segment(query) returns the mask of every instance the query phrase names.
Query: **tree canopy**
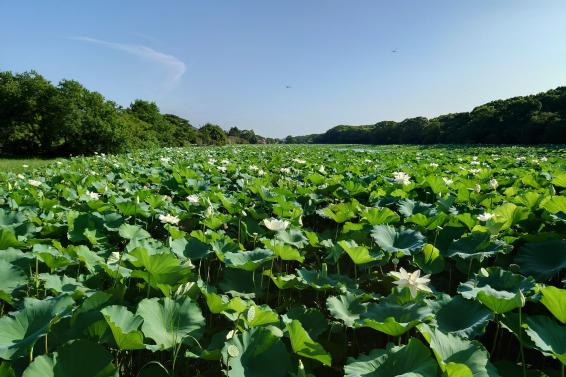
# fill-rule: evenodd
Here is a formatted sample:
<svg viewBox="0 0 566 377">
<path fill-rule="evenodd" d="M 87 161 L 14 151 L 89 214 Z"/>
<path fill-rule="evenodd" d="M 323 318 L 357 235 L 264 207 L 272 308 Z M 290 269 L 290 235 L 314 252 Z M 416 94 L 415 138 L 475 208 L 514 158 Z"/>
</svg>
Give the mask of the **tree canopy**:
<svg viewBox="0 0 566 377">
<path fill-rule="evenodd" d="M 222 145 L 228 143 L 258 143 L 262 140 L 276 142 L 276 139 L 266 139 L 256 135 L 253 130 L 238 130 L 237 138 L 230 138 L 219 125 L 206 124 L 200 128 L 196 128 L 187 120 L 172 114 L 162 114 L 156 103 L 138 99 L 134 101 L 125 109 L 108 100 L 99 93 L 88 90 L 77 81 L 63 80 L 55 86 L 38 73 L 32 71 L 22 73 L 0 72 L 0 155 L 21 156 L 50 156 L 87 155 L 96 152 L 110 153 L 128 151 L 135 149 L 167 146 L 178 147 L 194 144 Z"/>
</svg>

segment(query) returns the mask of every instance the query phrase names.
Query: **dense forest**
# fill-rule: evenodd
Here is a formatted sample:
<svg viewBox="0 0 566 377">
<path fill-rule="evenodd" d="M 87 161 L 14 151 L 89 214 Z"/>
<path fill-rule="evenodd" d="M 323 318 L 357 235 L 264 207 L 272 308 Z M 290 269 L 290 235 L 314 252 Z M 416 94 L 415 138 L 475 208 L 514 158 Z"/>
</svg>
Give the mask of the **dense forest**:
<svg viewBox="0 0 566 377">
<path fill-rule="evenodd" d="M 187 120 L 172 114 L 162 114 L 155 103 L 137 99 L 127 108 L 122 108 L 115 103 L 104 98 L 101 94 L 88 90 L 76 81 L 64 80 L 55 85 L 34 71 L 17 74 L 6 72 L 0 72 L 0 155 L 9 156 L 50 156 L 87 155 L 96 152 L 120 152 L 143 148 L 171 146 L 178 147 L 193 144 L 220 145 L 231 143 L 266 143 L 279 141 L 262 137 L 249 130 L 242 130 L 233 126 L 227 134 L 219 125 L 206 124 L 199 128 L 194 127 Z"/>
<path fill-rule="evenodd" d="M 187 120 L 173 114 L 162 114 L 155 103 L 137 99 L 125 109 L 98 93 L 88 90 L 75 80 L 62 80 L 56 86 L 34 71 L 22 73 L 0 72 L 0 156 L 40 156 L 44 157 L 92 154 L 96 152 L 116 153 L 143 148 L 171 146 L 280 143 L 360 144 L 566 144 L 566 87 L 561 87 L 539 94 L 494 101 L 477 107 L 470 112 L 448 114 L 429 119 L 423 117 L 409 118 L 400 122 L 384 121 L 371 125 L 354 126 L 339 125 L 322 134 L 314 134 L 303 136 L 289 136 L 283 140 L 259 136 L 253 131 L 232 127 L 226 132 L 220 126 L 208 123 L 197 129 Z"/>
<path fill-rule="evenodd" d="M 295 137 L 289 136 L 285 139 L 285 143 L 372 144 L 445 144 L 449 143 L 460 144 L 559 144 L 566 143 L 566 87 L 560 87 L 540 94 L 493 101 L 475 108 L 470 112 L 466 112 L 443 115 L 430 119 L 423 117 L 409 118 L 400 122 L 384 121 L 371 125 L 354 126 L 342 125 L 334 127 L 323 134 L 317 134 Z"/>
</svg>

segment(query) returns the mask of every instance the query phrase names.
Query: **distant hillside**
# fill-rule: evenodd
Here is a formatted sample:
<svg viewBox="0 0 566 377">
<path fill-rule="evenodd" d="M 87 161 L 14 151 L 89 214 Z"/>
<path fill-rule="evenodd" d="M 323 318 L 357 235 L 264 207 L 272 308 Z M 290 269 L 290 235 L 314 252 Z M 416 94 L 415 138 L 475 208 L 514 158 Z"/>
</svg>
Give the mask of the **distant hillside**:
<svg viewBox="0 0 566 377">
<path fill-rule="evenodd" d="M 384 121 L 369 125 L 354 126 L 348 125 L 339 125 L 322 134 L 291 137 L 284 139 L 288 143 L 373 144 L 440 144 L 449 143 L 460 144 L 464 143 L 507 144 L 559 144 L 566 143 L 566 87 L 561 87 L 539 94 L 494 101 L 474 108 L 471 112 L 455 113 L 440 116 L 430 119 L 423 117 L 409 118 L 400 122 Z"/>
</svg>

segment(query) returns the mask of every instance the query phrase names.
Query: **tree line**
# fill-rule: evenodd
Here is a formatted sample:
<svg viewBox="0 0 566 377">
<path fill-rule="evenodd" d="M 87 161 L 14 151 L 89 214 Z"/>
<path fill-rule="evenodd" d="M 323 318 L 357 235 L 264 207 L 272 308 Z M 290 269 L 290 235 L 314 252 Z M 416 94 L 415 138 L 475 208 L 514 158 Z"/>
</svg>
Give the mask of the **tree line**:
<svg viewBox="0 0 566 377">
<path fill-rule="evenodd" d="M 62 80 L 56 86 L 34 71 L 15 74 L 8 71 L 0 73 L 0 155 L 9 156 L 40 156 L 44 157 L 78 155 L 87 155 L 95 152 L 116 153 L 142 148 L 163 147 L 167 146 L 180 147 L 194 144 L 203 145 L 223 145 L 229 143 L 260 143 L 275 142 L 275 139 L 267 139 L 255 134 L 253 130 L 241 130 L 234 126 L 227 134 L 220 126 L 208 123 L 199 128 L 192 126 L 188 120 L 172 114 L 162 114 L 155 103 L 137 99 L 128 108 L 124 108 L 109 100 L 99 93 L 87 89 L 75 80 Z"/>
<path fill-rule="evenodd" d="M 566 143 L 566 87 L 559 87 L 539 94 L 493 101 L 475 108 L 470 112 L 454 113 L 440 116 L 430 119 L 423 117 L 409 118 L 400 122 L 390 121 L 383 121 L 375 124 L 358 126 L 340 125 L 333 128 L 324 133 L 293 137 L 289 136 L 285 139 L 285 143 L 371 144 L 561 144 Z"/>
</svg>

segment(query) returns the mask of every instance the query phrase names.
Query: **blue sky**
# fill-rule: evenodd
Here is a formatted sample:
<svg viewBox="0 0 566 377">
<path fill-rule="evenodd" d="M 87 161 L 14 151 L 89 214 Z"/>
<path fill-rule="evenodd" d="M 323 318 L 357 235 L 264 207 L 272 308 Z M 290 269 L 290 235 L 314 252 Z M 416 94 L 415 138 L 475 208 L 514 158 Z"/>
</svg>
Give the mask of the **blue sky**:
<svg viewBox="0 0 566 377">
<path fill-rule="evenodd" d="M 489 100 L 539 92 L 566 84 L 566 0 L 501 0 L 493 1 L 415 0 L 391 1 L 369 0 L 204 0 L 150 1 L 146 0 L 48 1 L 0 1 L 0 70 L 24 71 L 34 69 L 54 82 L 64 78 L 74 79 L 123 106 L 138 98 L 156 101 L 161 110 L 185 117 L 197 126 L 206 122 L 251 129 L 262 135 L 280 137 L 320 132 L 339 124 L 368 124 L 383 120 L 398 120 L 417 115 L 432 116 L 450 112 L 465 111 Z"/>
</svg>

